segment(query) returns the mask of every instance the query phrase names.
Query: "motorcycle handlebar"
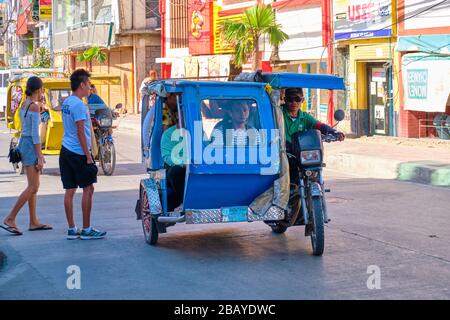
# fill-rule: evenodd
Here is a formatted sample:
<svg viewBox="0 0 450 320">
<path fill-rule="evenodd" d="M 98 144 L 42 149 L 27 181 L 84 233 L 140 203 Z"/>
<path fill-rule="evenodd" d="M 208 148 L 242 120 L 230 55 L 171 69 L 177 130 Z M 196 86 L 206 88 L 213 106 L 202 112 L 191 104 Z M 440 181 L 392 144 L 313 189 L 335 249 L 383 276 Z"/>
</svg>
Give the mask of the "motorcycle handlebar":
<svg viewBox="0 0 450 320">
<path fill-rule="evenodd" d="M 329 143 L 334 142 L 340 141 L 339 140 L 338 135 L 332 134 L 328 134 L 326 135 L 322 134 L 322 141 Z"/>
</svg>

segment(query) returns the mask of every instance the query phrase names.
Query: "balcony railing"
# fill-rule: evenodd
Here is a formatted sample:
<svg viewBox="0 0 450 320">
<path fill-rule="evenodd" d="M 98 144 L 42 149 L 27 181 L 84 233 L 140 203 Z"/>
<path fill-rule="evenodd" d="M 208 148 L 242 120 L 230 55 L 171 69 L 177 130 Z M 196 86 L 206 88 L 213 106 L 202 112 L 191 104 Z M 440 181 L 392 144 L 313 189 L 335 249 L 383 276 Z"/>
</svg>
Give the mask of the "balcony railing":
<svg viewBox="0 0 450 320">
<path fill-rule="evenodd" d="M 68 27 L 66 31 L 54 33 L 54 51 L 63 51 L 73 49 L 82 49 L 94 46 L 105 47 L 111 46 L 115 44 L 115 27 L 113 23 L 102 23 L 90 21 L 76 24 Z"/>
</svg>

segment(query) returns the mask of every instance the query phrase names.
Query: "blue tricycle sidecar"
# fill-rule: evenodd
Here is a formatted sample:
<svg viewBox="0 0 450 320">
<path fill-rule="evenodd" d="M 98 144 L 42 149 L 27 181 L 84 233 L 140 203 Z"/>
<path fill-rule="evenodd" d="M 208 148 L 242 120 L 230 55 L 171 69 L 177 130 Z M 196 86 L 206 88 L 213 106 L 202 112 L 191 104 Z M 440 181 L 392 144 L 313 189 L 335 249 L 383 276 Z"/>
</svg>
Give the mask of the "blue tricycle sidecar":
<svg viewBox="0 0 450 320">
<path fill-rule="evenodd" d="M 221 82 L 174 80 L 155 81 L 142 90 L 141 108 L 142 112 L 142 160 L 150 177 L 141 181 L 139 196 L 136 207 L 136 215 L 142 222 L 145 239 L 149 244 L 155 245 L 160 233 L 165 233 L 169 227 L 181 222 L 192 224 L 265 221 L 276 232 L 279 223 L 289 218 L 291 191 L 289 172 L 289 164 L 285 150 L 283 117 L 280 105 L 280 89 L 290 87 L 344 89 L 343 79 L 337 77 L 290 74 L 262 74 L 264 80 L 260 82 L 244 81 Z M 174 167 L 182 168 L 182 190 L 180 194 L 180 186 L 171 184 L 168 178 Z M 171 152 L 164 152 L 169 138 L 173 145 Z"/>
</svg>

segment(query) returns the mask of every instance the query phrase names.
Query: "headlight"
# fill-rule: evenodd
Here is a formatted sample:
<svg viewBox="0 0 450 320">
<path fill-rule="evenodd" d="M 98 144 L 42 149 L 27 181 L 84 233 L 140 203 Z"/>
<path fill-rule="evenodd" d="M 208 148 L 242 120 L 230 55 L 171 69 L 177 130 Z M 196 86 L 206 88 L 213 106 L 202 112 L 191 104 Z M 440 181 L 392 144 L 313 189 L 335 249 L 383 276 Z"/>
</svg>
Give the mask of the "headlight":
<svg viewBox="0 0 450 320">
<path fill-rule="evenodd" d="M 112 119 L 108 118 L 104 118 L 100 120 L 100 126 L 103 127 L 108 127 L 112 126 Z"/>
<path fill-rule="evenodd" d="M 313 150 L 311 151 L 302 151 L 301 154 L 301 163 L 305 165 L 320 164 L 321 162 L 321 154 L 320 150 Z"/>
</svg>

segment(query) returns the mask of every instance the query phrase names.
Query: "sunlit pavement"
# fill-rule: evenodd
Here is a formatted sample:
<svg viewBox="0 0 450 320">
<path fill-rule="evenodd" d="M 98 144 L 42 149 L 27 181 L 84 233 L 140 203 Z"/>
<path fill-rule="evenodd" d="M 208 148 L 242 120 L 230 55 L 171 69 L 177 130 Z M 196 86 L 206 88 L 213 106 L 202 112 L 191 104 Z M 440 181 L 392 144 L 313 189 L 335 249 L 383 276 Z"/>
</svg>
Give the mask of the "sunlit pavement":
<svg viewBox="0 0 450 320">
<path fill-rule="evenodd" d="M 136 220 L 134 211 L 140 179 L 145 178 L 145 171 L 140 162 L 139 135 L 128 129 L 121 129 L 115 135 L 119 160 L 115 174 L 111 178 L 100 175 L 95 194 L 93 213 L 93 226 L 108 231 L 107 239 L 95 241 L 65 240 L 66 224 L 63 206 L 63 189 L 58 174 L 57 157 L 47 157 L 48 166 L 41 180 L 38 210 L 42 222 L 53 224 L 54 231 L 28 232 L 28 213 L 25 207 L 19 215 L 18 222 L 25 235 L 21 237 L 12 237 L 0 229 L 0 249 L 7 257 L 6 264 L 0 272 L 0 299 L 386 299 L 418 298 L 433 299 L 450 298 L 450 224 L 448 204 L 450 189 L 386 180 L 369 179 L 333 171 L 331 167 L 326 173 L 327 185 L 333 191 L 328 196 L 328 207 L 332 221 L 326 228 L 326 245 L 324 257 L 313 257 L 309 238 L 304 238 L 304 227 L 293 227 L 283 235 L 276 235 L 263 223 L 248 223 L 209 225 L 178 225 L 168 229 L 168 233 L 161 235 L 157 247 L 148 246 L 144 241 L 141 222 Z M 0 219 L 7 215 L 16 198 L 26 185 L 25 178 L 12 173 L 6 158 L 10 138 L 4 126 L 0 121 Z M 69 290 L 67 268 L 74 265 L 81 270 L 81 289 Z M 380 289 L 368 289 L 374 285 L 372 270 L 380 270 Z M 80 192 L 75 199 L 77 222 L 81 225 Z"/>
</svg>

